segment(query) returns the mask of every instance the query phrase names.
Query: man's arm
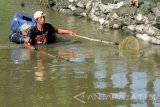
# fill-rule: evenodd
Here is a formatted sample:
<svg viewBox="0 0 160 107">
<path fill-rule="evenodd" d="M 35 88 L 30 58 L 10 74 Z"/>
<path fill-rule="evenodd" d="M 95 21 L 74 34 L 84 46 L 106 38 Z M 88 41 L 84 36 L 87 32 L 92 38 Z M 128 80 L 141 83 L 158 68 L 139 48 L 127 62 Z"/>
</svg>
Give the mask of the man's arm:
<svg viewBox="0 0 160 107">
<path fill-rule="evenodd" d="M 73 37 L 76 37 L 76 33 L 73 32 L 69 30 L 62 29 L 58 28 L 57 30 L 56 28 L 54 29 L 56 33 L 61 34 L 65 34 L 69 35 Z"/>
<path fill-rule="evenodd" d="M 28 45 L 30 40 L 30 37 L 26 37 L 26 38 L 23 45 L 24 47 L 25 48 L 33 50 L 37 49 L 36 48 L 30 45 Z"/>
</svg>

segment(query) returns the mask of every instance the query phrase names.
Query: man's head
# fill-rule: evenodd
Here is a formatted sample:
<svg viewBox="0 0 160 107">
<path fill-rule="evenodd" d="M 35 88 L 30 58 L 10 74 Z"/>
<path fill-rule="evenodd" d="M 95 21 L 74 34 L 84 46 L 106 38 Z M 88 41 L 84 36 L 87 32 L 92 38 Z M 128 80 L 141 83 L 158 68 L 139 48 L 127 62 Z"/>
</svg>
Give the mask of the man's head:
<svg viewBox="0 0 160 107">
<path fill-rule="evenodd" d="M 36 23 L 43 24 L 45 21 L 45 17 L 46 15 L 41 11 L 36 11 L 34 14 L 34 18 L 36 22 Z"/>
</svg>

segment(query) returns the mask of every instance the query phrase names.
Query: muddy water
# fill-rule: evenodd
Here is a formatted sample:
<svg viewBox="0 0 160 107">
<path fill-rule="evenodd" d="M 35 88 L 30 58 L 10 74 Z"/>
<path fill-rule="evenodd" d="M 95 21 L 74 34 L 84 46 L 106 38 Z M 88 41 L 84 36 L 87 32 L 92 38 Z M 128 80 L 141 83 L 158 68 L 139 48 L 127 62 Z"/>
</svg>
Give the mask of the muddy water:
<svg viewBox="0 0 160 107">
<path fill-rule="evenodd" d="M 33 52 L 23 48 L 22 45 L 17 45 L 9 42 L 8 37 L 10 30 L 9 25 L 12 15 L 16 12 L 20 12 L 30 16 L 37 10 L 43 10 L 47 15 L 46 21 L 53 24 L 55 27 L 69 29 L 75 31 L 78 35 L 112 41 L 121 41 L 125 36 L 120 31 L 100 30 L 99 25 L 93 22 L 90 22 L 83 18 L 78 18 L 66 13 L 58 13 L 39 5 L 35 2 L 26 2 L 25 7 L 20 7 L 21 0 L 7 0 L 3 1 L 1 0 L 0 3 L 0 60 L 0 107 L 74 107 L 78 106 L 85 107 L 153 107 L 159 107 L 160 103 L 160 94 L 158 93 L 160 90 L 160 65 L 159 46 L 150 45 L 141 42 L 142 47 L 140 53 L 120 52 L 116 46 L 92 42 L 78 38 L 75 39 L 67 36 L 57 35 L 60 40 L 58 43 L 49 45 L 39 46 L 42 51 Z"/>
</svg>

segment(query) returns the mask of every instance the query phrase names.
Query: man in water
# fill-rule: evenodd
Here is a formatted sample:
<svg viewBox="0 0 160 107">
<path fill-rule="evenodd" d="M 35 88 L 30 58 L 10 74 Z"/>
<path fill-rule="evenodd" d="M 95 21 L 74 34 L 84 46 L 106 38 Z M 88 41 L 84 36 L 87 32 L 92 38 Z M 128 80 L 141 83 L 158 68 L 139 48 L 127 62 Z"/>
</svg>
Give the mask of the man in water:
<svg viewBox="0 0 160 107">
<path fill-rule="evenodd" d="M 27 37 L 24 43 L 24 47 L 29 49 L 33 50 L 37 49 L 32 45 L 43 44 L 47 44 L 52 43 L 56 41 L 56 34 L 55 36 L 56 32 L 58 34 L 65 34 L 69 35 L 73 37 L 76 37 L 76 34 L 74 32 L 67 30 L 53 27 L 51 24 L 47 23 L 45 23 L 45 17 L 46 15 L 41 11 L 37 11 L 34 13 L 34 17 L 36 24 L 36 26 L 32 27 L 29 32 L 29 37 Z"/>
</svg>

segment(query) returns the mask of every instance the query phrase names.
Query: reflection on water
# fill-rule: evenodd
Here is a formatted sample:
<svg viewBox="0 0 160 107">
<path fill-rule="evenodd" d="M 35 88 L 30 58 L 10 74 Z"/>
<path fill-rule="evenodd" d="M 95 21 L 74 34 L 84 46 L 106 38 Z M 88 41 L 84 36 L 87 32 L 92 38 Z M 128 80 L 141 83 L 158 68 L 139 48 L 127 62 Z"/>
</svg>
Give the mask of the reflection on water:
<svg viewBox="0 0 160 107">
<path fill-rule="evenodd" d="M 118 50 L 98 46 L 92 47 L 88 45 L 88 50 L 84 47 L 79 47 L 79 44 L 73 44 L 71 43 L 66 46 L 53 49 L 49 47 L 45 46 L 40 47 L 40 50 L 36 52 L 32 51 L 22 48 L 13 48 L 10 53 L 12 63 L 8 64 L 12 67 L 12 70 L 8 68 L 10 77 L 8 77 L 8 82 L 1 82 L 3 87 L 0 88 L 2 93 L 5 89 L 8 93 L 2 94 L 3 104 L 7 95 L 14 94 L 15 98 L 20 100 L 16 92 L 17 92 L 21 95 L 23 95 L 29 99 L 28 101 L 32 100 L 36 103 L 31 102 L 27 105 L 39 105 L 38 102 L 44 100 L 49 101 L 54 100 L 50 105 L 62 106 L 66 105 L 69 106 L 82 104 L 85 106 L 100 106 L 101 104 L 109 106 L 120 106 L 125 107 L 129 106 L 134 107 L 140 106 L 138 107 L 154 107 L 152 106 L 158 107 L 159 103 L 160 103 L 159 98 L 160 97 L 158 93 L 160 89 L 159 83 L 160 81 L 160 74 L 158 68 L 149 62 L 144 62 L 144 59 L 139 59 L 139 55 L 128 52 L 125 53 L 125 56 L 121 54 L 116 54 Z M 1 56 L 0 59 L 6 59 L 10 57 L 5 56 Z M 26 84 L 28 78 L 30 78 L 30 82 L 28 85 Z M 48 104 L 43 101 L 42 105 L 48 106 Z M 29 91 L 38 90 L 33 93 L 29 92 Z M 152 63 L 158 63 L 153 61 L 151 59 Z M 103 51 L 106 49 L 111 51 Z M 41 84 L 36 82 L 41 81 Z M 25 87 L 28 90 L 24 90 Z M 13 102 L 15 100 L 11 99 Z M 18 104 L 21 105 L 21 102 Z M 27 91 L 27 95 L 25 94 Z M 65 48 L 68 47 L 68 49 Z M 40 92 L 40 94 L 37 93 Z"/>
<path fill-rule="evenodd" d="M 34 67 L 35 69 L 35 79 L 41 81 L 43 81 L 44 77 L 45 70 L 44 63 L 46 63 L 42 60 L 45 60 L 46 57 L 51 58 L 67 61 L 67 62 L 71 60 L 69 59 L 73 59 L 75 56 L 75 52 L 70 50 L 61 50 L 50 53 L 47 51 L 45 47 L 41 47 L 37 53 L 35 57 L 36 58 L 35 60 L 36 66 Z M 33 53 L 33 51 L 27 49 L 21 48 L 13 48 L 11 54 L 11 62 L 14 64 L 24 64 L 28 62 L 26 61 L 32 60 L 30 59 L 34 57 L 31 57 L 31 56 Z"/>
<path fill-rule="evenodd" d="M 86 107 L 124 107 L 159 107 L 160 101 L 160 93 L 159 95 L 160 87 L 160 71 L 159 73 L 160 66 L 159 53 L 160 51 L 159 46 L 146 46 L 144 43 L 145 47 L 140 50 L 143 51 L 138 53 L 124 52 L 119 52 L 118 48 L 114 46 L 110 46 L 102 44 L 90 42 L 85 40 L 79 39 L 73 40 L 64 36 L 64 40 L 52 45 L 39 46 L 40 51 L 32 51 L 22 48 L 6 48 L 0 49 L 0 107 L 71 107 L 79 106 Z M 95 23 L 86 23 L 85 20 L 73 17 L 66 16 L 58 13 L 48 14 L 49 20 L 51 22 L 58 26 L 65 27 L 70 26 L 69 29 L 75 30 L 79 33 L 84 36 L 106 39 L 110 38 L 116 41 L 121 38 L 121 33 L 117 31 L 100 31 Z M 12 4 L 12 9 L 8 8 L 9 12 L 2 17 L 3 22 L 0 21 L 2 23 L 8 23 L 9 18 L 14 11 L 21 8 L 14 4 L 13 1 L 8 1 L 7 6 Z M 9 43 L 6 35 L 9 34 L 8 25 L 4 26 L 0 26 L 0 29 L 4 29 L 1 33 L 2 37 L 0 41 L 4 45 L 12 46 L 12 43 Z M 31 14 L 32 8 L 33 8 L 31 4 L 26 4 L 23 10 L 26 13 Z M 34 10 L 41 8 L 43 10 L 47 13 L 52 13 L 53 11 L 35 5 Z M 3 18 L 8 17 L 8 20 Z M 64 21 L 60 22 L 62 18 Z M 1 2 L 0 6 L 3 7 Z"/>
<path fill-rule="evenodd" d="M 22 48 L 13 48 L 11 54 L 11 59 L 14 64 L 23 64 L 28 60 L 30 60 L 30 54 L 31 56 L 30 52 L 31 51 L 23 48 Z"/>
</svg>

